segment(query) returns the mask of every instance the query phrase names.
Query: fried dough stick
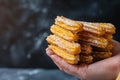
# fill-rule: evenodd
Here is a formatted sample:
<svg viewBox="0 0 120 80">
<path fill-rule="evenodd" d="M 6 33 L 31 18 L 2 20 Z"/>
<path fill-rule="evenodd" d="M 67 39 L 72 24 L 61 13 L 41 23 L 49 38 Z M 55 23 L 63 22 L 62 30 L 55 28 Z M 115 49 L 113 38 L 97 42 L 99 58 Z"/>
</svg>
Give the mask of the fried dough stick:
<svg viewBox="0 0 120 80">
<path fill-rule="evenodd" d="M 64 39 L 65 39 L 69 41 L 77 41 L 78 39 L 78 35 L 73 33 L 72 32 L 61 27 L 57 25 L 52 25 L 50 30 L 51 30 L 52 33 L 63 38 Z"/>
<path fill-rule="evenodd" d="M 64 50 L 54 45 L 49 45 L 49 47 L 54 53 L 62 58 L 67 62 L 71 64 L 77 64 L 79 60 L 79 56 L 77 55 L 73 55 L 68 53 Z"/>
<path fill-rule="evenodd" d="M 48 39 L 46 39 L 49 44 L 52 44 L 57 46 L 65 50 L 69 53 L 75 55 L 79 54 L 81 52 L 81 48 L 80 44 L 74 42 L 70 42 L 61 38 L 61 37 L 55 35 L 51 35 L 46 38 Z"/>
<path fill-rule="evenodd" d="M 106 52 L 110 52 L 112 50 L 113 46 L 112 44 L 107 44 L 109 45 L 105 48 L 103 48 L 93 47 L 93 51 Z"/>
<path fill-rule="evenodd" d="M 80 43 L 81 45 L 81 53 L 79 54 L 86 55 L 90 55 L 92 51 L 92 47 L 91 46 L 86 44 Z"/>
<path fill-rule="evenodd" d="M 100 60 L 108 58 L 112 56 L 112 52 L 92 52 L 92 57 L 93 55 L 94 60 Z"/>
<path fill-rule="evenodd" d="M 80 34 L 79 32 L 79 40 L 83 42 L 84 43 L 86 43 L 90 45 L 98 47 L 103 48 L 107 47 L 108 43 L 108 40 L 102 37 L 97 37 L 93 35 L 89 34 L 85 32 L 81 32 Z"/>
<path fill-rule="evenodd" d="M 92 23 L 95 24 L 97 26 L 101 26 L 103 28 L 105 28 L 103 29 L 107 32 L 105 33 L 114 34 L 116 29 L 114 25 L 110 23 Z"/>
<path fill-rule="evenodd" d="M 69 30 L 75 33 L 81 32 L 83 29 L 83 24 L 81 23 L 79 23 L 73 20 L 66 18 L 62 16 L 57 16 L 57 18 L 55 20 L 55 24 L 60 26 L 65 29 Z"/>
<path fill-rule="evenodd" d="M 80 63 L 85 63 L 89 64 L 93 62 L 93 57 L 91 56 L 87 56 L 81 55 L 79 57 L 80 59 Z"/>
<path fill-rule="evenodd" d="M 86 33 L 91 33 L 97 36 L 101 36 L 105 34 L 105 30 L 100 26 L 98 28 L 98 26 L 93 24 L 89 22 L 84 22 L 80 21 L 79 23 L 83 23 L 84 27 L 83 25 L 83 31 L 88 32 Z"/>
</svg>

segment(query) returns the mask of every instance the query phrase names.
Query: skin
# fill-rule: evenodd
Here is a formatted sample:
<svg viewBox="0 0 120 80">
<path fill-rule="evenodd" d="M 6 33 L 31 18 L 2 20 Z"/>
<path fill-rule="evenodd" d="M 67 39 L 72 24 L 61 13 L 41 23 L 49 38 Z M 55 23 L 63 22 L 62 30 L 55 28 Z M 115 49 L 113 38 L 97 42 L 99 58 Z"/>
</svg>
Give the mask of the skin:
<svg viewBox="0 0 120 80">
<path fill-rule="evenodd" d="M 48 48 L 46 50 L 47 55 L 49 56 L 58 67 L 60 70 L 72 75 L 77 77 L 81 79 L 82 80 L 115 80 L 117 76 L 120 71 L 120 43 L 114 40 L 112 42 L 114 47 L 112 51 L 113 52 L 113 56 L 111 58 L 105 59 L 89 65 L 84 64 L 76 65 L 72 65 L 66 62 L 60 57 L 54 54 L 54 52 Z"/>
</svg>

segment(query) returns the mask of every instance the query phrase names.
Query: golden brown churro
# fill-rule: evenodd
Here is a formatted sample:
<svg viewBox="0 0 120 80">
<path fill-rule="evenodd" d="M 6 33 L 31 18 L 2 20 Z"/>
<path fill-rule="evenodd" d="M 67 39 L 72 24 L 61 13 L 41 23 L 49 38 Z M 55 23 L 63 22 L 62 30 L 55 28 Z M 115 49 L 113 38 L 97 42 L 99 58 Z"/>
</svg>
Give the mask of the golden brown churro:
<svg viewBox="0 0 120 80">
<path fill-rule="evenodd" d="M 103 37 L 109 41 L 112 41 L 113 36 L 111 35 L 113 34 L 107 34 L 106 32 L 106 34 L 101 37 Z"/>
<path fill-rule="evenodd" d="M 68 62 L 72 64 L 77 64 L 79 60 L 79 59 L 78 55 L 74 56 L 76 55 L 69 54 L 64 50 L 63 50 L 60 48 L 54 45 L 49 45 L 49 47 L 54 53 L 62 58 Z"/>
<path fill-rule="evenodd" d="M 109 45 L 105 48 L 103 48 L 93 47 L 93 51 L 106 52 L 110 52 L 112 50 L 113 46 L 112 44 L 107 44 Z"/>
<path fill-rule="evenodd" d="M 70 42 L 63 39 L 62 38 L 55 35 L 51 35 L 46 38 L 48 39 L 46 39 L 49 44 L 53 44 L 56 45 L 61 48 L 67 51 L 68 53 L 73 54 L 75 55 L 80 53 L 81 51 L 81 49 L 80 44 L 74 42 Z"/>
<path fill-rule="evenodd" d="M 94 62 L 92 61 L 96 61 L 108 58 L 112 56 L 112 52 L 111 51 L 113 47 L 112 43 L 112 39 L 113 35 L 115 32 L 115 26 L 110 23 L 103 23 L 91 22 L 77 21 L 66 18 L 62 16 L 57 16 L 56 20 L 55 18 L 55 23 L 51 26 L 50 30 L 52 33 L 52 34 L 48 36 L 46 40 L 50 44 L 49 47 L 55 54 L 62 58 L 67 62 L 71 64 L 85 63 L 88 64 Z"/>
<path fill-rule="evenodd" d="M 79 32 L 83 30 L 83 24 L 77 22 L 73 20 L 66 18 L 62 16 L 57 16 L 57 18 L 55 20 L 55 24 L 60 26 L 64 28 L 65 29 L 69 30 L 75 33 Z"/>
<path fill-rule="evenodd" d="M 93 57 L 91 56 L 87 56 L 81 55 L 79 56 L 80 58 L 80 63 L 87 63 L 88 64 L 93 62 Z"/>
<path fill-rule="evenodd" d="M 89 45 L 81 43 L 81 54 L 84 55 L 90 55 L 92 51 L 92 47 Z"/>
<path fill-rule="evenodd" d="M 112 53 L 110 52 L 92 52 L 92 57 L 93 55 L 94 60 L 99 60 L 108 58 L 112 56 Z"/>
<path fill-rule="evenodd" d="M 109 23 L 92 23 L 95 24 L 96 26 L 100 26 L 107 32 L 105 33 L 114 34 L 115 32 L 115 26 L 113 24 Z"/>
<path fill-rule="evenodd" d="M 78 40 L 78 36 L 70 31 L 63 28 L 57 25 L 52 25 L 50 30 L 51 30 L 52 33 L 61 37 L 64 39 L 68 40 L 69 41 L 77 41 Z"/>
<path fill-rule="evenodd" d="M 93 35 L 87 34 L 89 33 L 82 32 L 80 33 L 79 34 L 79 39 L 84 42 L 85 42 L 90 45 L 98 47 L 103 48 L 107 47 L 108 43 L 108 40 L 102 37 L 97 37 Z"/>
<path fill-rule="evenodd" d="M 101 27 L 99 27 L 89 22 L 81 22 L 79 23 L 83 23 L 84 27 L 83 26 L 83 31 L 85 31 L 89 33 L 91 33 L 95 35 L 100 36 L 104 35 L 105 33 L 104 29 Z"/>
</svg>

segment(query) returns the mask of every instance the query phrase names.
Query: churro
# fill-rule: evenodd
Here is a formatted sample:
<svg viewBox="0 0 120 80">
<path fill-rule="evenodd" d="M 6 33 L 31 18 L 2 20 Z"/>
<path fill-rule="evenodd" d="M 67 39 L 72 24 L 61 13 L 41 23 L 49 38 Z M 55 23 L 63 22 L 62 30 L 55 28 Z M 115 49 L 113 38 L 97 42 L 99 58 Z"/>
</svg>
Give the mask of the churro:
<svg viewBox="0 0 120 80">
<path fill-rule="evenodd" d="M 90 55 L 92 51 L 92 47 L 91 46 L 86 44 L 80 43 L 81 45 L 81 53 L 79 54 L 86 55 Z"/>
<path fill-rule="evenodd" d="M 100 26 L 107 32 L 105 33 L 114 34 L 115 33 L 115 29 L 116 30 L 114 25 L 110 23 L 92 23 L 96 25 L 96 26 Z"/>
<path fill-rule="evenodd" d="M 108 58 L 112 56 L 112 53 L 110 52 L 92 52 L 92 57 L 93 55 L 94 60 L 100 60 Z"/>
<path fill-rule="evenodd" d="M 80 40 L 87 43 L 87 44 L 98 47 L 103 48 L 107 47 L 108 43 L 108 40 L 102 37 L 97 37 L 93 35 L 87 34 L 89 33 L 82 32 L 80 33 L 79 34 L 79 40 Z"/>
<path fill-rule="evenodd" d="M 62 38 L 58 36 L 54 35 L 51 35 L 46 38 L 48 39 L 46 39 L 49 44 L 53 44 L 67 51 L 68 53 L 76 55 L 80 53 L 81 52 L 81 48 L 80 44 L 74 42 L 70 42 L 66 40 L 65 40 Z"/>
<path fill-rule="evenodd" d="M 108 58 L 112 56 L 112 52 L 111 51 L 113 47 L 112 42 L 113 34 L 115 33 L 115 29 L 116 30 L 114 25 L 110 23 L 106 23 L 90 22 L 78 21 L 72 20 L 62 16 L 57 16 L 56 20 L 55 18 L 55 23 L 51 26 L 50 30 L 52 33 L 52 34 L 48 36 L 46 40 L 51 45 L 47 46 L 57 55 L 62 58 L 67 62 L 71 64 L 73 64 L 84 63 L 89 64 L 95 61 L 102 60 Z"/>
<path fill-rule="evenodd" d="M 62 58 L 69 63 L 73 64 L 77 64 L 79 60 L 79 56 L 77 55 L 68 54 L 65 50 L 63 50 L 60 48 L 54 45 L 49 45 L 49 47 L 54 53 Z"/>
<path fill-rule="evenodd" d="M 78 63 L 87 63 L 88 64 L 93 62 L 93 57 L 91 56 L 87 56 L 81 55 L 79 56 L 80 62 Z"/>
<path fill-rule="evenodd" d="M 83 26 L 83 31 L 85 31 L 89 33 L 91 33 L 98 36 L 101 36 L 105 34 L 105 32 L 103 28 L 101 26 L 99 27 L 89 22 L 81 22 L 83 21 L 79 22 L 79 23 L 83 23 L 84 27 Z"/>
<path fill-rule="evenodd" d="M 57 25 L 52 25 L 50 30 L 51 30 L 52 33 L 61 37 L 64 39 L 68 40 L 69 41 L 77 41 L 78 40 L 78 36 L 70 31 L 63 28 Z"/>
<path fill-rule="evenodd" d="M 60 26 L 75 33 L 77 33 L 83 30 L 83 24 L 81 23 L 79 23 L 73 20 L 66 18 L 62 16 L 57 16 L 57 18 L 55 20 L 55 24 Z"/>
<path fill-rule="evenodd" d="M 112 50 L 113 46 L 112 44 L 107 44 L 109 45 L 105 48 L 103 48 L 93 47 L 93 51 L 106 52 L 110 52 Z"/>
</svg>

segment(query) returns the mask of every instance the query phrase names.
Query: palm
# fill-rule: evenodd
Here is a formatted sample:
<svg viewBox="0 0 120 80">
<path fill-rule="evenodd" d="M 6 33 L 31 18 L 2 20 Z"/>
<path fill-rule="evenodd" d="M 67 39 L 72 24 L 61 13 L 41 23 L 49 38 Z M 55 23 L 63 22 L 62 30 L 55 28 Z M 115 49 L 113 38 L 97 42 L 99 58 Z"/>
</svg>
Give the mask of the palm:
<svg viewBox="0 0 120 80">
<path fill-rule="evenodd" d="M 112 50 L 114 56 L 110 58 L 106 59 L 103 60 L 89 65 L 82 64 L 80 65 L 72 65 L 67 63 L 62 59 L 56 55 L 54 54 L 53 53 L 50 49 L 46 49 L 46 52 L 49 57 L 51 57 L 51 58 L 54 62 L 60 69 L 61 70 L 67 73 L 78 77 L 86 80 L 111 80 L 115 79 L 115 78 L 120 70 L 120 53 L 119 55 L 120 51 L 120 43 L 115 41 L 113 41 L 113 45 L 115 46 L 113 50 L 113 52 Z"/>
</svg>

